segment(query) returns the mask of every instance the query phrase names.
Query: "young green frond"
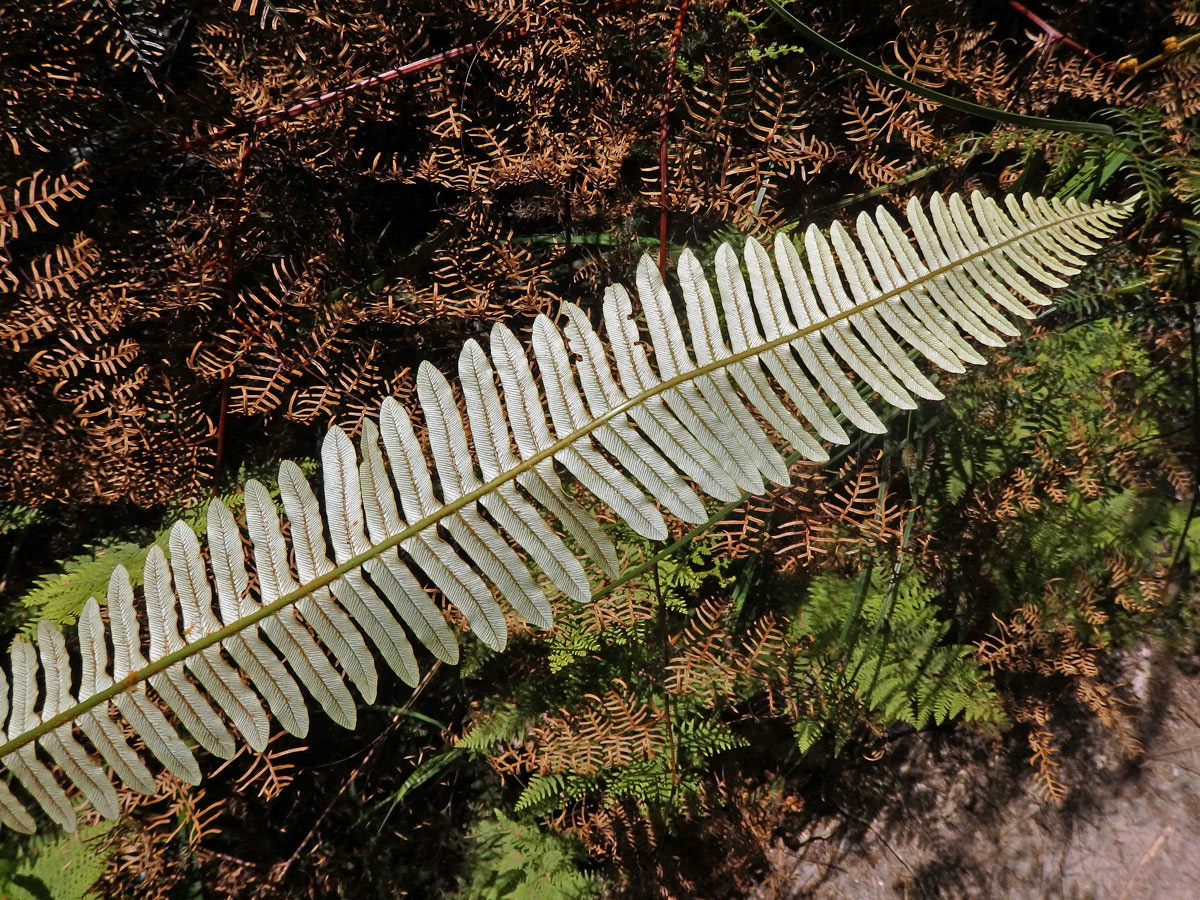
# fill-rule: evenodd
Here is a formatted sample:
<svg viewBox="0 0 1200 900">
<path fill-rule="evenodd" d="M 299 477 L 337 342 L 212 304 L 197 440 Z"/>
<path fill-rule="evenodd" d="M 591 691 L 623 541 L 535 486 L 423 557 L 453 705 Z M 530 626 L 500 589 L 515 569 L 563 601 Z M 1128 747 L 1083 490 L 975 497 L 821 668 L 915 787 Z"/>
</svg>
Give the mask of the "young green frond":
<svg viewBox="0 0 1200 900">
<path fill-rule="evenodd" d="M 325 436 L 319 493 L 293 462 L 282 463 L 278 481 L 289 537 L 267 489 L 253 480 L 245 486 L 245 533 L 220 499 L 207 510 L 207 553 L 188 524 L 173 527 L 167 553 L 157 546 L 146 555 L 143 599 L 139 605 L 124 567 L 113 571 L 107 594 L 108 625 L 94 598 L 81 613 L 74 658 L 56 625 L 40 622 L 36 647 L 19 638 L 12 649 L 12 689 L 0 672 L 0 759 L 12 780 L 0 783 L 0 820 L 16 830 L 34 829 L 28 798 L 66 829 L 76 824 L 68 783 L 107 817 L 118 810 L 110 772 L 135 791 L 150 791 L 154 780 L 115 719 L 143 738 L 146 753 L 186 782 L 201 779 L 196 758 L 167 718 L 165 709 L 210 753 L 228 759 L 241 739 L 258 750 L 268 742 L 270 716 L 297 736 L 309 729 L 305 690 L 337 723 L 353 728 L 356 714 L 348 683 L 370 702 L 377 691 L 376 655 L 412 685 L 420 678 L 414 641 L 446 663 L 459 659 L 455 634 L 417 577 L 436 585 L 486 646 L 503 649 L 508 629 L 497 595 L 539 628 L 551 626 L 551 609 L 538 574 L 569 598 L 586 602 L 590 591 L 582 562 L 569 550 L 564 534 L 602 570 L 615 574 L 618 557 L 609 538 L 561 481 L 565 470 L 639 535 L 662 540 L 668 533 L 664 512 L 691 524 L 708 518 L 702 494 L 725 502 L 788 480 L 778 438 L 814 461 L 829 458 L 821 442 L 848 443 L 842 420 L 876 433 L 885 428 L 856 385 L 860 380 L 890 404 L 906 409 L 943 394 L 911 354 L 951 373 L 984 361 L 973 345 L 1002 346 L 1047 298 L 1040 287 L 1060 287 L 1128 216 L 1130 205 L 1006 197 L 1004 206 L 978 194 L 910 202 L 905 225 L 883 208 L 858 217 L 855 235 L 836 223 L 827 235 L 810 226 L 799 245 L 779 234 L 770 250 L 748 238 L 740 258 L 729 244 L 718 249 L 711 278 L 689 250 L 677 262 L 687 332 L 654 263 L 645 257 L 637 272 L 638 306 L 622 286 L 604 294 L 601 330 L 575 304 L 564 304 L 562 326 L 543 315 L 533 325 L 532 358 L 504 324 L 493 327 L 490 356 L 472 340 L 458 361 L 465 416 L 445 375 L 426 362 L 419 369 L 417 391 L 431 452 L 425 454 L 408 410 L 391 398 L 362 429 L 359 448 L 336 426 Z"/>
</svg>

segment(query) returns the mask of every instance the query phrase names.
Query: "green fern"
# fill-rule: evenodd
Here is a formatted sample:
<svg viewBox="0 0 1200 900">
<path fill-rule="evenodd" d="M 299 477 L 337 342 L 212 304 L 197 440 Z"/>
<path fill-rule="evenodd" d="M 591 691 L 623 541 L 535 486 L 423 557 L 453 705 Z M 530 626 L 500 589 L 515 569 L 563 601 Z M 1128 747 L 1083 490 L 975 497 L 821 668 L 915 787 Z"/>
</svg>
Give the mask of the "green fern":
<svg viewBox="0 0 1200 900">
<path fill-rule="evenodd" d="M 103 840 L 113 826 L 110 821 L 81 828 L 76 834 L 35 838 L 31 846 L 25 849 L 23 858 L 6 872 L 0 867 L 0 896 L 7 900 L 94 900 L 99 896 L 93 890 L 108 864 L 108 854 L 103 847 Z"/>
<path fill-rule="evenodd" d="M 726 723 L 708 714 L 702 706 L 694 704 L 695 710 L 687 710 L 687 701 L 679 702 L 683 708 L 676 712 L 679 721 L 675 732 L 678 742 L 678 753 L 698 767 L 717 755 L 736 749 L 751 746 L 744 736 L 738 734 Z"/>
<path fill-rule="evenodd" d="M 1200 201 L 1200 193 L 1189 187 L 1200 170 L 1200 160 L 1175 144 L 1163 126 L 1164 113 L 1157 109 L 1112 108 L 1104 111 L 1114 128 L 1114 134 L 1105 136 L 1070 135 L 1058 132 L 1032 130 L 1024 134 L 1025 159 L 1016 185 L 1021 189 L 1038 182 L 1044 192 L 1063 198 L 1087 200 L 1100 196 L 1118 186 L 1122 190 L 1134 190 L 1143 193 L 1145 222 L 1150 222 L 1161 213 L 1175 192 L 1191 197 L 1193 207 Z M 1008 136 L 997 135 L 995 140 L 1009 140 Z"/>
<path fill-rule="evenodd" d="M 603 896 L 603 882 L 580 869 L 583 854 L 565 837 L 548 833 L 536 825 L 514 821 L 498 809 L 478 823 L 469 839 L 467 857 L 470 873 L 464 884 L 453 896 L 453 900 L 581 900 Z"/>
<path fill-rule="evenodd" d="M 812 580 L 802 609 L 793 624 L 793 634 L 808 647 L 795 662 L 798 672 L 807 672 L 815 679 L 823 700 L 809 719 L 793 725 L 799 749 L 807 752 L 821 737 L 830 736 L 839 752 L 866 722 L 883 731 L 901 722 L 917 729 L 957 718 L 992 729 L 1003 723 L 1004 715 L 989 676 L 979 664 L 969 646 L 944 643 L 950 627 L 937 604 L 937 593 L 926 585 L 919 571 L 911 568 L 894 578 L 884 566 L 871 568 L 864 591 L 862 581 L 832 574 L 823 574 Z"/>
<path fill-rule="evenodd" d="M 456 743 L 457 747 L 475 754 L 487 754 L 496 744 L 516 738 L 522 731 L 529 716 L 515 704 L 506 704 L 492 710 L 488 715 L 478 718 Z"/>
<path fill-rule="evenodd" d="M 1040 601 L 1047 585 L 1060 580 L 1073 584 L 1088 576 L 1103 582 L 1108 561 L 1118 555 L 1150 568 L 1167 547 L 1195 548 L 1195 533 L 1182 535 L 1187 509 L 1163 474 L 1173 458 L 1166 437 L 1177 428 L 1178 411 L 1168 400 L 1181 390 L 1152 358 L 1132 317 L 1123 319 L 1104 318 L 1081 327 L 1050 333 L 1011 352 L 1022 374 L 1018 379 L 971 378 L 958 381 L 944 413 L 952 422 L 927 479 L 931 521 L 953 528 L 965 500 L 1020 471 L 1038 487 L 1030 503 L 994 526 L 1000 535 L 986 569 L 972 573 L 976 585 L 984 577 L 1001 616 L 1025 603 Z M 1093 635 L 1107 643 L 1107 629 Z"/>
<path fill-rule="evenodd" d="M 104 595 L 113 568 L 120 564 L 132 573 L 140 573 L 150 546 L 140 540 L 102 543 L 66 561 L 58 572 L 40 576 L 18 602 L 27 612 L 28 618 L 22 630 L 28 636 L 33 637 L 39 619 L 46 619 L 59 625 L 74 624 L 88 597 Z M 153 543 L 158 544 L 166 536 L 165 531 L 155 538 Z"/>
<path fill-rule="evenodd" d="M 534 775 L 523 789 L 514 806 L 515 811 L 520 812 L 535 809 L 561 805 L 569 796 L 567 790 L 569 781 L 568 776 L 562 773 L 555 773 L 546 775 Z"/>
</svg>

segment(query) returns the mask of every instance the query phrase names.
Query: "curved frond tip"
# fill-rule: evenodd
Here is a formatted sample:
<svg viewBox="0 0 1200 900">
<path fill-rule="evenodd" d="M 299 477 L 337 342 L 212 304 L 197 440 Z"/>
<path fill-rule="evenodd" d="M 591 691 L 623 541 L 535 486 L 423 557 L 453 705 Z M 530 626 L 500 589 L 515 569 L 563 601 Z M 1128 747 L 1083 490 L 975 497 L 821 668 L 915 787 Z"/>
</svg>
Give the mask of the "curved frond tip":
<svg viewBox="0 0 1200 900">
<path fill-rule="evenodd" d="M 619 555 L 582 498 L 584 490 L 642 536 L 662 540 L 669 533 L 664 513 L 692 524 L 707 519 L 704 496 L 725 502 L 788 478 L 780 447 L 785 442 L 813 461 L 828 459 L 825 443 L 848 443 L 847 425 L 882 433 L 871 395 L 903 410 L 942 397 L 934 371 L 957 373 L 984 362 L 978 348 L 1002 346 L 1026 319 L 1116 231 L 1131 206 L 1007 196 L 1002 204 L 978 193 L 910 202 L 903 222 L 881 207 L 847 227 L 808 228 L 796 240 L 780 234 L 769 248 L 749 237 L 740 251 L 721 245 L 709 272 L 689 250 L 678 258 L 679 310 L 648 256 L 636 270 L 637 301 L 619 284 L 605 291 L 597 324 L 579 305 L 564 304 L 559 324 L 542 315 L 533 323 L 531 353 L 503 323 L 492 328 L 489 353 L 470 340 L 458 360 L 461 405 L 447 376 L 427 362 L 418 369 L 417 391 L 430 450 L 426 454 L 408 410 L 391 398 L 363 426 L 358 446 L 336 426 L 325 437 L 319 491 L 291 461 L 279 468 L 279 496 L 289 528 L 285 539 L 280 510 L 263 484 L 247 482 L 242 524 L 219 499 L 208 505 L 206 548 L 187 524 L 175 524 L 167 548 L 148 552 L 140 603 L 123 568 L 114 570 L 104 604 L 89 599 L 80 616 L 74 653 L 56 625 L 39 622 L 36 646 L 18 638 L 11 650 L 11 676 L 0 671 L 1 822 L 20 831 L 35 829 L 30 800 L 63 828 L 73 829 L 78 794 L 107 817 L 118 813 L 115 783 L 146 794 L 155 788 L 148 757 L 189 783 L 200 781 L 200 767 L 178 724 L 207 752 L 229 758 L 240 740 L 259 750 L 267 744 L 271 719 L 298 736 L 310 727 L 306 694 L 340 725 L 355 726 L 352 686 L 369 702 L 377 692 L 379 658 L 411 685 L 419 678 L 418 647 L 445 663 L 458 661 L 458 638 L 425 586 L 435 587 L 485 645 L 502 650 L 508 635 L 502 602 L 539 628 L 552 625 L 547 587 L 581 603 L 591 596 L 585 564 L 615 577 Z"/>
</svg>

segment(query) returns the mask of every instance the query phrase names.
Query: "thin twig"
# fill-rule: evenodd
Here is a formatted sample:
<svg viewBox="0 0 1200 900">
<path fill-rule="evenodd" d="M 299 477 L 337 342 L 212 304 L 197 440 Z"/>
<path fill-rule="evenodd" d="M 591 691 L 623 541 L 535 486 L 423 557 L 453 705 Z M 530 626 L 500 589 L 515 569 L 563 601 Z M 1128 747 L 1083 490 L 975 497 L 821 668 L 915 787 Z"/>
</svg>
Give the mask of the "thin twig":
<svg viewBox="0 0 1200 900">
<path fill-rule="evenodd" d="M 661 644 L 661 678 L 664 700 L 664 706 L 670 768 L 672 780 L 672 797 L 678 785 L 677 753 L 673 729 L 671 696 L 667 684 L 667 675 L 669 664 L 669 634 L 667 624 L 666 606 L 660 579 L 660 567 L 657 563 L 653 569 L 653 577 L 658 606 L 658 614 L 659 636 Z"/>
<path fill-rule="evenodd" d="M 901 863 L 915 879 L 916 873 L 909 864 L 892 846 L 885 837 L 882 832 L 877 829 L 867 820 L 845 809 L 839 805 L 835 805 L 835 809 L 844 817 L 856 822 L 863 826 L 867 831 L 873 834 L 895 859 Z"/>
<path fill-rule="evenodd" d="M 377 752 L 384 744 L 383 738 L 394 729 L 407 711 L 428 685 L 442 665 L 439 660 L 431 666 L 405 702 L 393 716 L 387 728 L 378 736 L 360 762 L 350 774 L 314 822 L 305 836 L 290 856 L 271 873 L 271 882 L 277 884 L 281 883 L 294 863 L 313 839 L 340 799 L 344 795 L 356 778 L 369 764 Z"/>
<path fill-rule="evenodd" d="M 669 43 L 666 79 L 663 101 L 660 111 L 659 150 L 659 198 L 660 218 L 658 264 L 661 277 L 665 280 L 667 260 L 668 208 L 668 160 L 669 116 L 674 85 L 677 57 L 686 13 L 691 0 L 681 0 L 678 13 Z"/>
</svg>

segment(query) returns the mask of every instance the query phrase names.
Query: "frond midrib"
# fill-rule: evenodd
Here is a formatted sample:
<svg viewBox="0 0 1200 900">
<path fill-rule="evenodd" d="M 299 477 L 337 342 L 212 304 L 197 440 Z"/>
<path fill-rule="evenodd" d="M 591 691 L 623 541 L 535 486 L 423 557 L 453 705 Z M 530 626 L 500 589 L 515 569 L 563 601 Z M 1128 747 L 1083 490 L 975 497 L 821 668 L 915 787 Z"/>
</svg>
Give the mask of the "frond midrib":
<svg viewBox="0 0 1200 900">
<path fill-rule="evenodd" d="M 270 603 L 163 656 L 17 736 L 0 745 L 0 760 L 105 702 L 128 691 L 149 678 L 233 636 L 366 564 L 387 550 L 398 545 L 521 476 L 610 421 L 624 415 L 653 397 L 686 383 L 775 350 L 909 292 L 974 261 L 1046 231 L 1059 228 L 1071 222 L 1109 214 L 1115 207 L 1086 208 L 1026 229 L 996 243 L 984 242 L 984 246 L 875 297 L 817 322 L 680 373 L 649 388 L 591 418 L 589 422 L 473 490 L 449 502 L 428 515 Z"/>
</svg>

